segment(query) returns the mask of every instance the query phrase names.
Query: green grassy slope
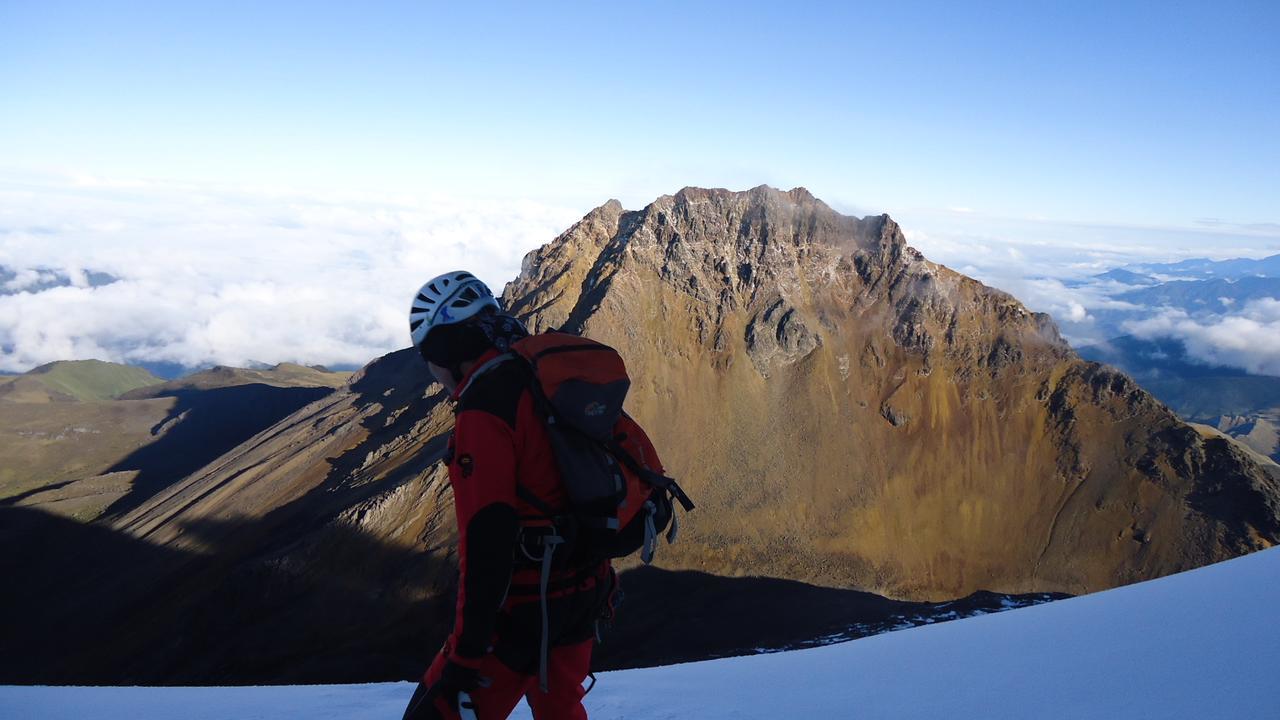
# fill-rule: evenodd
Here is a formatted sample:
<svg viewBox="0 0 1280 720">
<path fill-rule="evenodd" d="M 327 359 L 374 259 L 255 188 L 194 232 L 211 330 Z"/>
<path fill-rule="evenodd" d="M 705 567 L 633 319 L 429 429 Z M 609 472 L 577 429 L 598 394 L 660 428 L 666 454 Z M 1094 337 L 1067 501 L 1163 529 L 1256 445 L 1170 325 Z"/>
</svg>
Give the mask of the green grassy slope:
<svg viewBox="0 0 1280 720">
<path fill-rule="evenodd" d="M 45 402 L 54 399 L 88 401 L 107 400 L 134 389 L 163 382 L 145 369 L 97 360 L 55 361 L 36 368 L 3 384 L 1 394 L 14 401 L 40 402 L 43 395 Z"/>
<path fill-rule="evenodd" d="M 138 399 L 168 396 L 180 391 L 205 390 L 253 384 L 261 384 L 279 388 L 292 387 L 318 387 L 339 388 L 346 384 L 351 374 L 347 372 L 332 372 L 290 363 L 282 363 L 267 369 L 253 369 L 218 366 L 184 376 L 178 379 L 133 390 L 122 395 L 120 399 Z"/>
</svg>

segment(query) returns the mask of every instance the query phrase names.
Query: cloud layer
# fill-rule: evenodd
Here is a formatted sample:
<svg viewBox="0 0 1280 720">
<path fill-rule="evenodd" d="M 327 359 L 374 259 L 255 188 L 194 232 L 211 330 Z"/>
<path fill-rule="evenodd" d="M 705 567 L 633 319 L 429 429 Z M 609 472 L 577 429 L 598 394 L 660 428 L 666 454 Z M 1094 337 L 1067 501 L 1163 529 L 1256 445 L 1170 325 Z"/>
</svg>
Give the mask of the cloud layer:
<svg viewBox="0 0 1280 720">
<path fill-rule="evenodd" d="M 1210 365 L 1222 365 L 1241 368 L 1255 374 L 1280 376 L 1280 301 L 1272 297 L 1249 301 L 1239 313 L 1194 317 L 1182 310 L 1166 308 L 1149 318 L 1125 322 L 1125 329 L 1137 337 L 1151 339 L 1170 337 L 1182 340 L 1190 357 Z"/>
<path fill-rule="evenodd" d="M 307 193 L 277 189 L 130 181 L 88 176 L 0 176 L 0 371 L 23 371 L 52 360 L 94 358 L 124 362 L 163 362 L 189 366 L 287 361 L 355 366 L 408 344 L 405 308 L 411 295 L 426 278 L 450 269 L 469 268 L 498 291 L 515 276 L 525 253 L 554 238 L 588 210 L 528 201 L 479 201 L 453 197 Z M 1118 266 L 1206 255 L 1217 257 L 1258 256 L 1276 251 L 1280 236 L 1252 228 L 1249 234 L 1226 234 L 1222 229 L 1168 232 L 1149 228 L 1107 228 L 1032 220 L 1007 220 L 959 210 L 945 213 L 897 213 L 910 241 L 930 258 L 1015 295 L 1033 309 L 1050 313 L 1076 345 L 1105 341 L 1122 329 L 1144 337 L 1184 338 L 1192 358 L 1280 375 L 1280 330 L 1272 304 L 1220 304 L 1212 315 L 1138 306 L 1115 299 L 1130 286 L 1094 275 Z"/>
<path fill-rule="evenodd" d="M 1177 316 L 1172 309 L 1139 304 L 1120 298 L 1125 293 L 1141 287 L 1098 275 L 1115 268 L 1206 257 L 1218 259 L 1265 256 L 1280 253 L 1280 234 L 1270 225 L 1239 226 L 1220 222 L 1207 227 L 1175 228 L 1095 225 L 1041 220 L 994 218 L 970 212 L 902 212 L 907 239 L 930 258 L 1014 295 L 1034 310 L 1049 313 L 1076 347 L 1101 343 L 1133 329 L 1153 338 L 1158 333 L 1187 341 L 1189 354 L 1196 359 L 1253 370 L 1280 366 L 1280 351 L 1269 340 L 1251 341 L 1254 336 L 1267 333 L 1267 323 L 1255 316 L 1262 310 L 1243 311 L 1239 304 L 1218 302 L 1211 312 Z"/>
<path fill-rule="evenodd" d="M 0 177 L 0 264 L 11 271 L 5 295 L 0 295 L 0 371 L 23 371 L 52 360 L 94 358 L 124 362 L 170 362 L 188 366 L 288 361 L 331 364 L 362 364 L 379 355 L 408 345 L 406 310 L 413 293 L 429 276 L 452 269 L 469 268 L 498 292 L 517 273 L 524 253 L 552 239 L 585 212 L 526 201 L 484 202 L 453 198 L 306 194 L 289 191 L 110 181 L 86 176 L 70 180 Z M 87 271 L 111 274 L 117 281 L 95 287 Z M 69 283 L 48 288 L 54 275 L 71 279 Z"/>
</svg>

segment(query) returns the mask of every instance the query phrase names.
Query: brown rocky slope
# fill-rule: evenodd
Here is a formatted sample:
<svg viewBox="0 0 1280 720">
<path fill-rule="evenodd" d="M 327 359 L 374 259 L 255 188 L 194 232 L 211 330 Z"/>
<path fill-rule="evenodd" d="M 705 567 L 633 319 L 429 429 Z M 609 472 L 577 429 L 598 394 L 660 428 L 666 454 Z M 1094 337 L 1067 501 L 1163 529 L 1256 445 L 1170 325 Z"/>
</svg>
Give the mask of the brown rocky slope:
<svg viewBox="0 0 1280 720">
<path fill-rule="evenodd" d="M 1090 592 L 1205 564 L 1280 542 L 1280 484 L 1229 442 L 1202 437 L 1122 374 L 1076 358 L 1049 321 L 1006 295 L 922 258 L 889 217 L 842 217 L 803 190 L 758 188 L 745 192 L 688 188 L 633 212 L 611 200 L 525 260 L 520 276 L 505 289 L 504 304 L 537 329 L 564 325 L 620 348 L 635 379 L 628 409 L 650 430 L 670 470 L 699 503 L 678 545 L 659 551 L 662 566 L 728 576 L 764 576 L 868 590 L 905 599 L 951 599 L 977 590 Z M 119 519 L 113 528 L 137 569 L 99 584 L 91 574 L 78 580 L 91 595 L 118 590 L 133 601 L 113 600 L 112 624 L 129 630 L 113 640 L 116 678 L 339 679 L 402 672 L 406 644 L 425 642 L 447 621 L 454 531 L 447 483 L 437 463 L 452 416 L 413 352 L 402 351 L 374 361 L 346 388 L 304 408 Z M 65 667 L 100 667 L 102 644 L 60 658 Z M 291 661 L 306 662 L 309 672 L 288 673 Z"/>
<path fill-rule="evenodd" d="M 0 386 L 0 506 L 30 507 L 85 521 L 121 514 L 142 504 L 154 491 L 196 470 L 298 409 L 346 384 L 349 373 L 330 373 L 288 364 L 261 370 L 218 367 L 166 383 L 140 368 L 95 360 L 58 362 L 37 368 Z"/>
<path fill-rule="evenodd" d="M 1227 443 L 1205 440 L 1122 374 L 1076 358 L 1047 316 L 1031 313 L 1012 297 L 928 261 L 907 245 L 897 224 L 887 217 L 842 217 L 802 189 L 783 192 L 763 187 L 743 193 L 688 188 L 634 213 L 607 203 L 556 241 L 531 255 L 503 299 L 537 329 L 563 324 L 623 349 L 636 382 L 629 408 L 652 430 L 672 469 L 704 508 L 667 562 L 724 573 L 769 575 L 860 587 L 905 597 L 957 596 L 979 588 L 1087 592 L 1178 571 L 1276 543 L 1280 536 L 1278 483 Z"/>
</svg>

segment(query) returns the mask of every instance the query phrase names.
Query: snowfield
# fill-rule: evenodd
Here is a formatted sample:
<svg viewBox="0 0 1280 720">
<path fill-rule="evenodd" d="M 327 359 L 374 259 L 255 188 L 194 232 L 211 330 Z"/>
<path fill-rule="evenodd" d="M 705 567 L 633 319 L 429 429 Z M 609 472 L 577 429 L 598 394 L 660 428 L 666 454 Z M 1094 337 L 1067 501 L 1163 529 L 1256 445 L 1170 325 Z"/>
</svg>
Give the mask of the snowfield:
<svg viewBox="0 0 1280 720">
<path fill-rule="evenodd" d="M 1280 547 L 1201 569 L 1101 593 L 1005 612 L 889 633 L 825 647 L 602 674 L 586 702 L 593 719 L 654 720 L 670 718 L 951 718 L 955 719 L 1048 718 L 1280 718 Z M 223 718 L 245 720 L 399 718 L 413 688 L 408 682 L 359 685 L 223 688 L 96 688 L 0 687 L 0 718 L 146 720 Z M 529 718 L 528 709 L 522 706 L 513 717 Z"/>
</svg>

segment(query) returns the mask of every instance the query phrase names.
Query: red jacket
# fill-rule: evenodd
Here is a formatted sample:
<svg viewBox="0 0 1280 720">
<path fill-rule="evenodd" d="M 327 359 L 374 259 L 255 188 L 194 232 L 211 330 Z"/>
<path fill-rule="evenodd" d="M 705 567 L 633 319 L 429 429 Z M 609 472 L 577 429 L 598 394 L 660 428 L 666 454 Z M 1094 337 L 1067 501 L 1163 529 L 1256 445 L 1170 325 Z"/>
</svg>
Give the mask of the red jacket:
<svg viewBox="0 0 1280 720">
<path fill-rule="evenodd" d="M 538 570 L 533 562 L 518 564 L 523 556 L 516 543 L 521 525 L 547 525 L 545 516 L 517 496 L 517 482 L 552 508 L 566 508 L 567 500 L 543 421 L 535 407 L 526 369 L 516 360 L 489 362 L 500 356 L 496 349 L 483 354 L 455 391 L 455 428 L 449 444 L 449 473 L 457 512 L 459 581 L 455 621 L 447 651 L 451 660 L 473 666 L 492 649 L 502 633 L 537 639 L 522 627 L 513 627 L 516 606 L 538 602 Z M 561 569 L 553 575 L 548 598 L 563 597 L 595 589 L 610 572 L 607 562 L 599 567 Z M 638 426 L 624 418 L 626 444 L 634 455 L 660 470 L 653 447 Z M 564 622 L 585 628 L 562 625 L 562 642 L 576 642 L 592 635 L 594 616 L 586 620 L 570 618 Z"/>
</svg>

